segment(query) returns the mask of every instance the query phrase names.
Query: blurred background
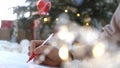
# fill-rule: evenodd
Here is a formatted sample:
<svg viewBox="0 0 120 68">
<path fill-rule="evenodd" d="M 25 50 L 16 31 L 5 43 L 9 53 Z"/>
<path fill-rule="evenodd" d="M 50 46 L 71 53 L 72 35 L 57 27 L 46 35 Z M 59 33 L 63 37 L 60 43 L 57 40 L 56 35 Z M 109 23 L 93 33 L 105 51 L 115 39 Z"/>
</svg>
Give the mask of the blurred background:
<svg viewBox="0 0 120 68">
<path fill-rule="evenodd" d="M 44 17 L 40 20 L 38 19 L 42 17 L 38 14 L 37 6 L 36 8 L 36 2 L 39 0 L 5 0 L 0 3 L 1 6 L 0 7 L 1 8 L 0 17 L 1 22 L 0 23 L 0 39 L 3 40 L 14 41 L 19 42 L 23 39 L 33 40 L 34 39 L 44 39 L 52 32 L 53 32 L 54 27 L 57 21 L 59 20 L 58 17 L 61 13 L 65 13 L 69 15 L 71 21 L 75 21 L 75 23 L 81 26 L 85 25 L 92 26 L 96 28 L 101 31 L 104 26 L 109 23 L 112 15 L 118 5 L 119 1 L 120 0 L 50 0 L 51 4 L 51 7 L 49 12 L 49 16 L 41 16 Z M 37 26 L 34 25 L 38 24 L 37 25 Z"/>
<path fill-rule="evenodd" d="M 14 60 L 14 61 L 19 59 L 18 58 L 13 56 L 19 56 L 14 53 L 20 53 L 20 55 L 24 54 L 24 56 L 19 58 L 24 58 L 25 60 L 20 63 L 23 63 L 28 58 L 27 53 L 28 55 L 28 46 L 30 45 L 30 41 L 33 40 L 38 40 L 42 39 L 45 40 L 51 33 L 56 31 L 59 30 L 54 37 L 53 36 L 51 40 L 49 40 L 50 44 L 58 48 L 59 48 L 59 54 L 60 58 L 64 61 L 69 59 L 69 54 L 68 56 L 69 49 L 76 48 L 73 50 L 76 50 L 74 54 L 81 56 L 81 60 L 75 60 L 69 61 L 72 63 L 63 63 L 63 68 L 120 68 L 120 48 L 119 44 L 118 47 L 113 41 L 107 42 L 110 44 L 105 44 L 107 43 L 102 41 L 99 41 L 99 35 L 105 25 L 109 24 L 112 16 L 120 1 L 120 0 L 39 0 L 41 1 L 50 1 L 51 5 L 49 11 L 48 10 L 49 15 L 39 15 L 39 12 L 36 4 L 38 0 L 3 0 L 0 4 L 0 10 L 1 8 L 0 15 L 0 60 L 5 59 L 5 62 L 7 62 L 4 56 L 8 57 L 7 56 L 12 58 L 10 62 L 7 63 L 11 63 Z M 45 49 L 45 53 L 48 52 L 47 54 L 50 52 L 51 48 L 47 48 L 49 49 Z M 2 52 L 1 54 L 1 51 L 7 51 L 6 53 Z M 12 52 L 10 56 L 8 52 Z M 16 65 L 16 63 L 12 65 Z"/>
</svg>

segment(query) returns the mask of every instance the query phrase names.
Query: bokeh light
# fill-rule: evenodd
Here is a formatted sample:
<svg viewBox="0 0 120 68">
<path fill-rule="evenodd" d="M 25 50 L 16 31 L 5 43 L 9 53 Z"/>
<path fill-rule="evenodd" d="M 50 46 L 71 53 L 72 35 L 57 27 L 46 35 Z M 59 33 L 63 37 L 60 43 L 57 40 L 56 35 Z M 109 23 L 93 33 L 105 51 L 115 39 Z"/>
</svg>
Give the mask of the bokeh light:
<svg viewBox="0 0 120 68">
<path fill-rule="evenodd" d="M 92 51 L 93 55 L 95 58 L 103 56 L 105 52 L 105 45 L 103 43 L 99 42 L 100 43 L 96 43 Z"/>
<path fill-rule="evenodd" d="M 64 61 L 67 61 L 69 56 L 68 53 L 68 47 L 65 45 L 63 45 L 59 50 L 59 54 L 60 58 Z"/>
</svg>

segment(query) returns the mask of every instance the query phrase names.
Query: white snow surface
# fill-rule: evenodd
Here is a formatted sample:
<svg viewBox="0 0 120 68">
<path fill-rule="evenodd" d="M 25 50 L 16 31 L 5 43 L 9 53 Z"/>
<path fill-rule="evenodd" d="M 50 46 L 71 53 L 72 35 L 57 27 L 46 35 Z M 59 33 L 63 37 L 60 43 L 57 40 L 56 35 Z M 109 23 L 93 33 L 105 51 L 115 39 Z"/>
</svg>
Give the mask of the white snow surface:
<svg viewBox="0 0 120 68">
<path fill-rule="evenodd" d="M 50 68 L 46 66 L 44 66 L 34 64 L 31 60 L 28 64 L 26 61 L 28 60 L 29 56 L 27 55 L 29 43 L 29 40 L 24 39 L 24 41 L 23 39 L 20 43 L 5 41 L 7 40 L 0 40 L 0 68 Z"/>
</svg>

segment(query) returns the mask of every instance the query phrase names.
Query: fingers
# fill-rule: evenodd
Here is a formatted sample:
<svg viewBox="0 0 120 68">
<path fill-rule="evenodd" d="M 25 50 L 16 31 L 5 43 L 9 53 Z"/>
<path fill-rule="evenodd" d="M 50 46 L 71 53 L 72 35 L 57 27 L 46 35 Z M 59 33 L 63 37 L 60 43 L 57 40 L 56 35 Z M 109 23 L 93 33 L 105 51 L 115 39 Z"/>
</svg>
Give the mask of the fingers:
<svg viewBox="0 0 120 68">
<path fill-rule="evenodd" d="M 34 63 L 42 65 L 55 66 L 57 66 L 61 64 L 55 61 L 53 61 L 46 56 L 45 55 L 45 60 L 41 61 L 40 58 L 40 56 L 36 56 L 35 60 L 34 58 Z"/>
<path fill-rule="evenodd" d="M 37 55 L 34 57 L 34 63 L 35 61 L 40 61 L 39 57 L 40 58 L 39 55 L 41 55 L 44 56 L 45 55 L 45 57 L 43 57 L 44 59 L 43 59 L 44 61 L 41 64 L 44 64 L 44 65 L 50 65 L 51 66 L 59 65 L 60 64 L 60 61 L 59 60 L 57 60 L 59 57 L 58 57 L 58 49 L 55 48 L 52 46 L 49 45 L 47 42 L 44 46 L 40 46 L 44 41 L 43 40 L 33 40 L 31 41 L 31 44 L 28 49 L 29 49 L 28 55 L 31 56 L 33 53 Z M 49 52 L 46 54 L 46 52 Z M 51 48 L 53 49 L 51 50 Z M 46 49 L 48 49 L 47 51 Z M 49 49 L 50 49 L 50 50 Z M 46 50 L 46 51 L 45 51 Z M 43 54 L 43 55 L 42 54 Z"/>
<path fill-rule="evenodd" d="M 57 62 L 53 61 L 50 59 L 46 57 L 45 61 L 44 61 L 41 63 L 39 64 L 44 65 L 52 66 L 56 66 L 61 65 Z"/>
<path fill-rule="evenodd" d="M 47 42 L 44 46 L 39 46 L 45 41 L 43 40 L 32 40 L 31 43 L 32 44 L 28 47 L 29 51 L 28 55 L 30 56 L 34 53 L 33 52 L 36 54 L 40 54 L 44 52 L 43 51 L 47 48 L 48 48 L 48 44 L 49 45 Z"/>
<path fill-rule="evenodd" d="M 50 49 L 49 53 L 44 57 L 46 57 L 45 61 L 42 62 L 42 64 L 51 65 L 53 66 L 60 65 L 62 61 L 58 54 L 58 50 L 59 51 L 57 48 L 48 46 L 48 48 L 53 48 L 51 49 Z"/>
<path fill-rule="evenodd" d="M 43 46 L 38 46 L 38 47 L 34 49 L 34 53 L 36 54 L 40 54 L 44 53 L 44 52 L 48 47 L 48 50 L 50 46 L 48 45 L 50 44 L 46 44 Z"/>
<path fill-rule="evenodd" d="M 27 55 L 31 55 L 36 47 L 40 46 L 41 43 L 42 45 L 43 40 L 32 40 L 30 46 L 28 47 L 29 51 L 29 54 Z"/>
</svg>

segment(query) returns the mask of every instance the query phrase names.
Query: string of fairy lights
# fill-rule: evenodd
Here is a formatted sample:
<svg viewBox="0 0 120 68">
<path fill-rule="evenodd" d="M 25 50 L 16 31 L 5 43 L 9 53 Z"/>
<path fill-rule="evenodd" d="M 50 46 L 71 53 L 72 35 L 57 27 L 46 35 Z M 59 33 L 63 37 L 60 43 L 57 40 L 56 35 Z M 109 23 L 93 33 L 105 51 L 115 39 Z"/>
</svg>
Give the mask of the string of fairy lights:
<svg viewBox="0 0 120 68">
<path fill-rule="evenodd" d="M 84 21 L 83 22 L 85 26 L 90 26 L 91 18 L 89 15 L 87 15 L 84 17 Z M 50 20 L 51 22 L 50 17 L 46 17 L 42 20 L 45 22 L 50 22 Z M 76 13 L 76 17 L 79 18 L 81 17 L 81 14 L 80 13 Z M 70 10 L 65 9 L 64 12 L 65 13 L 67 14 L 69 11 Z M 55 21 L 58 21 L 59 19 L 60 18 L 56 18 Z"/>
</svg>

